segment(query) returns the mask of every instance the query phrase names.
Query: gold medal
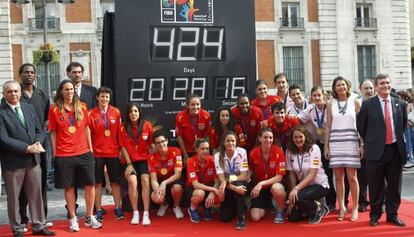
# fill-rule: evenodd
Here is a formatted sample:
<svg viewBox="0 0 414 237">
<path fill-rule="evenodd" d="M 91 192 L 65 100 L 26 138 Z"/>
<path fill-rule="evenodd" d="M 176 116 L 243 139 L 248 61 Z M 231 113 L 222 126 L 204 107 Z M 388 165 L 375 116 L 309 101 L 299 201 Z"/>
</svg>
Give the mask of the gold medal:
<svg viewBox="0 0 414 237">
<path fill-rule="evenodd" d="M 317 131 L 317 135 L 320 137 L 323 136 L 324 132 L 324 129 L 322 128 L 317 128 L 316 133 Z"/>
<path fill-rule="evenodd" d="M 160 171 L 161 175 L 166 175 L 168 172 L 169 171 L 165 168 L 162 168 Z"/>
<path fill-rule="evenodd" d="M 237 176 L 235 175 L 231 175 L 230 174 L 229 179 L 231 182 L 237 181 Z"/>
<path fill-rule="evenodd" d="M 74 134 L 76 131 L 76 127 L 74 126 L 69 126 L 68 128 L 68 132 L 72 134 Z"/>
<path fill-rule="evenodd" d="M 111 133 L 109 129 L 105 129 L 104 135 L 107 137 L 108 137 L 112 134 Z"/>
</svg>

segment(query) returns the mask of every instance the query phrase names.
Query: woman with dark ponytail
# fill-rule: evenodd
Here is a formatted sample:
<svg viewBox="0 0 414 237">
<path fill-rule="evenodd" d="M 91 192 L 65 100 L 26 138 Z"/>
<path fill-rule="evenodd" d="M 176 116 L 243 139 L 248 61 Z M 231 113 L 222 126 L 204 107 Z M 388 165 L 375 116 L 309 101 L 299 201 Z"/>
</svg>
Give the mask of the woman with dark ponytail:
<svg viewBox="0 0 414 237">
<path fill-rule="evenodd" d="M 142 192 L 141 192 L 143 201 L 144 209 L 142 224 L 147 225 L 151 224 L 149 217 L 150 194 L 149 177 L 149 171 L 147 161 L 152 147 L 153 149 L 153 128 L 150 122 L 144 120 L 142 116 L 141 109 L 138 103 L 134 102 L 130 102 L 127 107 L 125 123 L 120 127 L 119 140 L 123 158 L 122 162 L 124 165 L 124 175 L 128 183 L 128 193 L 133 211 L 133 217 L 130 224 L 139 224 L 138 199 L 138 188 L 137 190 L 138 174 L 141 178 Z"/>
<path fill-rule="evenodd" d="M 235 132 L 231 131 L 227 131 L 223 136 L 219 149 L 214 155 L 214 159 L 217 175 L 220 183 L 219 188 L 219 194 L 224 196 L 224 200 L 220 207 L 221 211 L 220 218 L 223 222 L 229 222 L 235 217 L 237 217 L 236 229 L 246 229 L 245 213 L 247 208 L 245 203 L 245 198 L 248 192 L 248 185 L 247 181 L 249 180 L 248 171 L 249 171 L 247 154 L 246 150 L 240 147 L 237 147 L 237 136 Z"/>
</svg>

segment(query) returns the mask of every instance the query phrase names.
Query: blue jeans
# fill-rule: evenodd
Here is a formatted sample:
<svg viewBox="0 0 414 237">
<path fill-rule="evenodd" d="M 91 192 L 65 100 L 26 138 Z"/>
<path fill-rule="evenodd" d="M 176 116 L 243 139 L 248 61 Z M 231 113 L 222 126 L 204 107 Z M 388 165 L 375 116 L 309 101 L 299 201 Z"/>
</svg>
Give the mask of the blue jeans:
<svg viewBox="0 0 414 237">
<path fill-rule="evenodd" d="M 411 128 L 407 127 L 405 130 L 406 142 L 407 158 L 407 160 L 413 160 L 413 145 L 412 136 L 412 132 Z"/>
</svg>

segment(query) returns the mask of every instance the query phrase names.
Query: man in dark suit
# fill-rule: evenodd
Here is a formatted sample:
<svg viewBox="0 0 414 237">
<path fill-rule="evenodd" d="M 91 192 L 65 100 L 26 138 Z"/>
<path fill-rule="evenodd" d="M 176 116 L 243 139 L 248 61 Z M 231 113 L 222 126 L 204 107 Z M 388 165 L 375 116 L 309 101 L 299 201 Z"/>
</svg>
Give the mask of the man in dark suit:
<svg viewBox="0 0 414 237">
<path fill-rule="evenodd" d="M 364 142 L 365 147 L 366 169 L 368 181 L 370 200 L 370 226 L 377 226 L 382 213 L 381 209 L 382 205 L 384 189 L 384 177 L 387 184 L 387 190 L 385 190 L 387 222 L 400 226 L 405 226 L 405 223 L 399 218 L 397 213 L 401 200 L 401 191 L 402 169 L 406 159 L 406 146 L 404 136 L 404 130 L 407 125 L 407 104 L 397 98 L 391 96 L 391 82 L 389 77 L 384 74 L 378 74 L 374 80 L 374 84 L 377 95 L 363 102 L 362 106 L 357 118 L 357 125 L 358 131 Z"/>
<path fill-rule="evenodd" d="M 87 104 L 89 110 L 95 107 L 96 107 L 97 103 L 96 96 L 97 89 L 95 87 L 87 85 L 83 83 L 82 82 L 83 77 L 84 69 L 83 65 L 77 62 L 72 62 L 67 66 L 66 70 L 68 78 L 74 83 L 75 87 L 75 91 L 78 95 L 79 96 L 81 101 Z"/>
<path fill-rule="evenodd" d="M 19 195 L 22 188 L 30 195 L 28 202 L 32 220 L 32 231 L 33 235 L 55 236 L 54 232 L 49 231 L 45 226 L 45 217 L 42 198 L 41 183 L 40 152 L 45 152 L 42 145 L 44 138 L 44 134 L 42 130 L 39 126 L 37 115 L 32 105 L 27 104 L 23 102 L 19 102 L 21 95 L 21 89 L 19 84 L 15 81 L 7 81 L 3 86 L 3 94 L 5 101 L 0 106 L 0 144 L 2 151 L 0 158 L 1 162 L 7 195 L 8 215 L 9 220 L 14 236 L 24 236 L 23 227 L 19 211 Z"/>
</svg>

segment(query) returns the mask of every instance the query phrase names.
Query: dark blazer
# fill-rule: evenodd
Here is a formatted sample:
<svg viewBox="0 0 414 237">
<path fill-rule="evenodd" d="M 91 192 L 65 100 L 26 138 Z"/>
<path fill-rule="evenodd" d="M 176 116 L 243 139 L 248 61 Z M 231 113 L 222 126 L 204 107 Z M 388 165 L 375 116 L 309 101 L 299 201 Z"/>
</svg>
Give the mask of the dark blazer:
<svg viewBox="0 0 414 237">
<path fill-rule="evenodd" d="M 6 102 L 3 102 L 0 106 L 0 144 L 2 152 L 0 156 L 1 165 L 3 170 L 15 170 L 31 166 L 31 165 L 40 163 L 40 154 L 26 154 L 27 147 L 36 142 L 43 143 L 45 136 L 41 128 L 40 128 L 36 112 L 33 106 L 24 102 L 20 102 L 21 107 L 25 118 L 25 125 L 21 123 L 16 114 Z"/>
<path fill-rule="evenodd" d="M 88 110 L 93 109 L 97 104 L 96 94 L 97 90 L 95 87 L 88 85 L 82 83 L 80 100 L 88 105 Z"/>
<path fill-rule="evenodd" d="M 365 155 L 366 159 L 374 161 L 379 161 L 381 158 L 385 147 L 386 133 L 385 123 L 380 100 L 378 96 L 376 96 L 368 100 L 363 101 L 361 109 L 357 116 L 357 128 L 360 135 L 363 138 L 365 146 Z M 394 125 L 394 133 L 395 131 L 400 156 L 402 164 L 406 162 L 406 144 L 404 136 L 404 131 L 407 125 L 407 107 L 406 103 L 399 99 L 391 96 L 392 113 Z"/>
</svg>

